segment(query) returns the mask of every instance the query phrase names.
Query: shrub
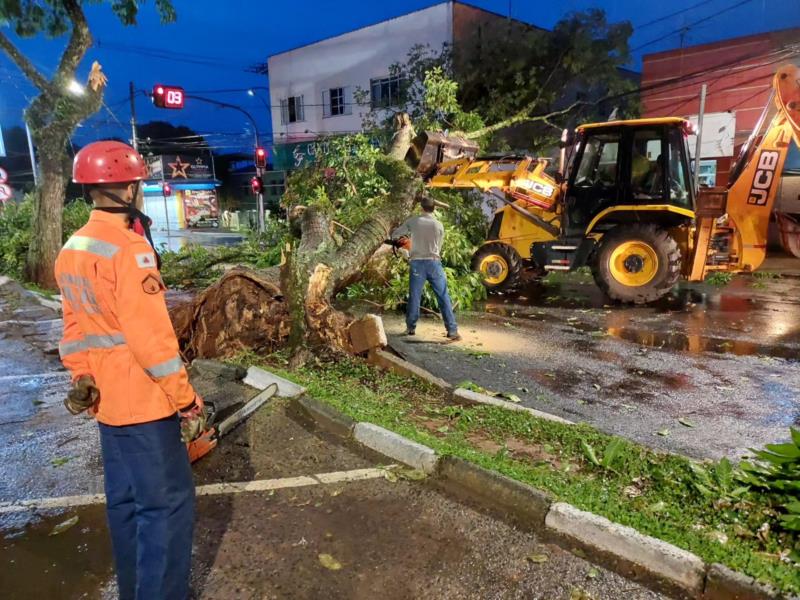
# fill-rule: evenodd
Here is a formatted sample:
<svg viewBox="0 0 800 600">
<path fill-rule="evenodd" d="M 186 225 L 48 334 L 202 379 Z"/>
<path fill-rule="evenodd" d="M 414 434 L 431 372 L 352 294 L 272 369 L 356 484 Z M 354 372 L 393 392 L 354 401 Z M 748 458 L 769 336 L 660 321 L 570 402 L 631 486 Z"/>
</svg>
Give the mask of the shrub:
<svg viewBox="0 0 800 600">
<path fill-rule="evenodd" d="M 18 279 L 22 279 L 26 256 L 31 242 L 33 219 L 33 199 L 29 193 L 21 203 L 8 203 L 0 209 L 0 273 Z M 79 228 L 87 222 L 92 206 L 80 199 L 68 203 L 64 209 L 62 219 L 62 229 L 64 242 Z"/>
</svg>

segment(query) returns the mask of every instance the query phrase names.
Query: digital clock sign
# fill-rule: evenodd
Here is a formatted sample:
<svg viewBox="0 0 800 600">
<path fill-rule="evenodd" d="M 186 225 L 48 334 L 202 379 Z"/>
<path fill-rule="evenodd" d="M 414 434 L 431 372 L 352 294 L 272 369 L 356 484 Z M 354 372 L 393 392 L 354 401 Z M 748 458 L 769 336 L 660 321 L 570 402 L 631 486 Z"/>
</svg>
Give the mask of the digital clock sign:
<svg viewBox="0 0 800 600">
<path fill-rule="evenodd" d="M 174 109 L 183 109 L 185 101 L 185 92 L 181 87 L 158 84 L 154 86 L 152 96 L 154 105 L 159 108 Z"/>
</svg>

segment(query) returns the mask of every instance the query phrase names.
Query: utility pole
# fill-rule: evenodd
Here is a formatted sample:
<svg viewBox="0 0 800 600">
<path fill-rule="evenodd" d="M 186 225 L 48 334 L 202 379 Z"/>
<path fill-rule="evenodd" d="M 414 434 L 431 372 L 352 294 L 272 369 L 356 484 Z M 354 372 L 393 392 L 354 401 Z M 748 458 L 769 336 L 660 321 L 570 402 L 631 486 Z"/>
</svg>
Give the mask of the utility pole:
<svg viewBox="0 0 800 600">
<path fill-rule="evenodd" d="M 264 203 L 263 188 L 263 169 L 260 167 L 256 167 L 257 176 L 262 182 L 262 186 L 257 195 L 257 209 L 258 215 L 257 224 L 259 233 L 265 233 Z"/>
<path fill-rule="evenodd" d="M 697 125 L 697 130 L 694 170 L 694 179 L 693 183 L 695 192 L 699 191 L 699 177 L 701 150 L 704 113 L 707 90 L 707 84 L 702 84 L 700 96 L 700 102 Z"/>
<path fill-rule="evenodd" d="M 30 129 L 26 121 L 25 123 L 25 127 L 30 159 L 32 171 L 34 182 L 34 186 L 37 187 L 39 186 L 39 178 L 33 143 L 31 134 Z"/>
<path fill-rule="evenodd" d="M 132 145 L 134 149 L 138 151 L 138 139 L 136 127 L 135 102 L 135 91 L 134 82 L 130 80 L 129 85 L 130 107 L 131 116 L 130 121 L 131 125 L 132 139 Z"/>
</svg>

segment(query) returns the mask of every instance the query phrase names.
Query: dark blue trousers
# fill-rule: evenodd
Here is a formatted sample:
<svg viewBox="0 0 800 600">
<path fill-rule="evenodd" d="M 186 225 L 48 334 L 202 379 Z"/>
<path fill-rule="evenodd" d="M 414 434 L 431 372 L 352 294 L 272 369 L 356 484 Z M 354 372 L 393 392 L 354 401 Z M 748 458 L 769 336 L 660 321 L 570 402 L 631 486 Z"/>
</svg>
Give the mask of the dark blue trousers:
<svg viewBox="0 0 800 600">
<path fill-rule="evenodd" d="M 178 415 L 156 421 L 120 427 L 99 424 L 104 469 L 108 519 L 116 568 L 120 600 L 184 600 L 188 599 L 194 513 L 194 486 L 186 447 L 181 441 Z"/>
<path fill-rule="evenodd" d="M 447 279 L 443 266 L 439 260 L 414 259 L 410 261 L 409 296 L 406 314 L 406 324 L 408 330 L 414 330 L 420 315 L 420 308 L 423 289 L 426 281 L 430 283 L 436 297 L 441 314 L 448 334 L 456 334 L 458 330 L 447 286 Z"/>
</svg>

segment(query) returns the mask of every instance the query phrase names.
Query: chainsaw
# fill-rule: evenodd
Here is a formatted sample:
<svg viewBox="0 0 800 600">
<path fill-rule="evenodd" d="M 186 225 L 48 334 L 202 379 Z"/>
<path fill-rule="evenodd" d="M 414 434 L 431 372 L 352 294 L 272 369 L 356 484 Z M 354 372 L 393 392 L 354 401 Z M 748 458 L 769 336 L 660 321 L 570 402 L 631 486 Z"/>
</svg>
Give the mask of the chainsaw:
<svg viewBox="0 0 800 600">
<path fill-rule="evenodd" d="M 187 448 L 191 464 L 195 462 L 213 450 L 217 445 L 219 440 L 248 418 L 276 394 L 279 389 L 274 382 L 223 420 L 217 426 L 216 422 L 219 414 L 213 402 L 205 403 L 207 413 L 206 428 L 201 435 L 187 444 Z"/>
</svg>

